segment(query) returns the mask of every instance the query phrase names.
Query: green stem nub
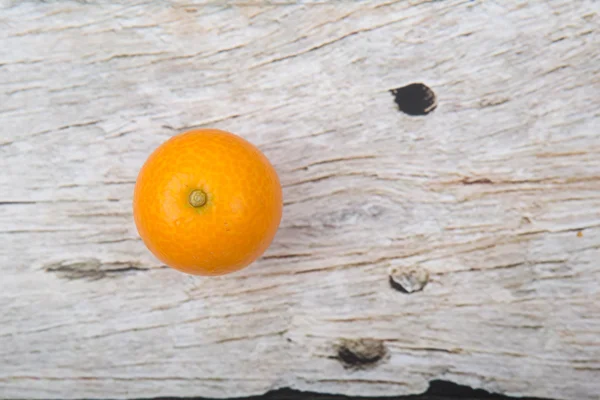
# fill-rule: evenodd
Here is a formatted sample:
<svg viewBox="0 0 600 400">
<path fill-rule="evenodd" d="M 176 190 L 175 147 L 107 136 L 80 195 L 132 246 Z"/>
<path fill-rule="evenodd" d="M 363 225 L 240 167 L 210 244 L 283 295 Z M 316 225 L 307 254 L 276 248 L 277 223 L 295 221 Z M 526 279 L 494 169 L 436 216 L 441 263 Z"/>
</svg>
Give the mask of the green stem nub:
<svg viewBox="0 0 600 400">
<path fill-rule="evenodd" d="M 205 192 L 201 190 L 194 190 L 190 193 L 189 198 L 189 204 L 196 208 L 202 207 L 202 206 L 206 204 L 207 200 L 207 196 Z"/>
</svg>

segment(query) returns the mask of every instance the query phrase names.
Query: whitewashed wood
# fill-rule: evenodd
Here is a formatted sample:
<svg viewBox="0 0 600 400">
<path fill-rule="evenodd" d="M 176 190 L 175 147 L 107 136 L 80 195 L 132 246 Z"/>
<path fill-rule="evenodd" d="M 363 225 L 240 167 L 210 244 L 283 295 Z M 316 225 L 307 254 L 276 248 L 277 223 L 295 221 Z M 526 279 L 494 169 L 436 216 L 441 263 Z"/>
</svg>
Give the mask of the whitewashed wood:
<svg viewBox="0 0 600 400">
<path fill-rule="evenodd" d="M 0 398 L 134 398 L 164 396 L 237 396 L 257 394 L 279 387 L 356 395 L 412 394 L 426 390 L 430 380 L 441 379 L 509 395 L 598 400 L 600 391 L 600 52 L 598 2 L 565 0 L 548 2 L 444 1 L 337 2 L 273 5 L 263 2 L 194 4 L 190 1 L 55 2 L 1 1 L 0 28 Z M 257 144 L 275 164 L 284 186 L 285 208 L 281 229 L 266 256 L 252 267 L 232 276 L 206 279 L 188 277 L 161 266 L 141 244 L 132 221 L 131 200 L 136 173 L 149 153 L 165 139 L 192 126 L 232 130 Z M 424 82 L 438 94 L 439 108 L 424 118 L 399 113 L 388 90 L 413 82 Z M 383 340 L 385 355 L 377 364 L 350 369 L 337 359 L 340 347 L 361 339 Z M 423 291 L 405 295 L 389 287 L 388 269 L 415 269 L 429 276 Z"/>
</svg>

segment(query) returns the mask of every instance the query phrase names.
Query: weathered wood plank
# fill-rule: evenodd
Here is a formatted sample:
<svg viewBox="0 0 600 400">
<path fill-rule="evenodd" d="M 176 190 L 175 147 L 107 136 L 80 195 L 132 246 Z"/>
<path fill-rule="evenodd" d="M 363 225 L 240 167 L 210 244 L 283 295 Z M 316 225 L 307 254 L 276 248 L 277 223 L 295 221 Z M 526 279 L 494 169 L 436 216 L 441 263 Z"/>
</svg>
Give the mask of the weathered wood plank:
<svg viewBox="0 0 600 400">
<path fill-rule="evenodd" d="M 492 2 L 451 1 L 344 2 L 288 5 L 138 1 L 109 3 L 3 1 L 0 20 L 0 395 L 11 398 L 114 398 L 170 396 L 232 397 L 259 394 L 280 387 L 353 395 L 400 395 L 424 392 L 432 380 L 441 379 L 509 395 L 587 399 L 598 399 L 600 364 L 600 56 L 598 1 Z M 284 186 L 285 210 L 281 228 L 272 247 L 261 261 L 239 274 L 213 279 L 191 278 L 161 266 L 143 246 L 132 223 L 131 198 L 136 174 L 152 148 L 186 128 L 203 126 L 232 130 L 257 144 L 275 164 Z M 438 94 L 438 108 L 427 116 L 411 117 L 399 112 L 389 91 L 412 82 L 424 82 Z M 390 287 L 389 270 L 400 283 L 410 269 L 425 288 L 408 295 Z"/>
</svg>

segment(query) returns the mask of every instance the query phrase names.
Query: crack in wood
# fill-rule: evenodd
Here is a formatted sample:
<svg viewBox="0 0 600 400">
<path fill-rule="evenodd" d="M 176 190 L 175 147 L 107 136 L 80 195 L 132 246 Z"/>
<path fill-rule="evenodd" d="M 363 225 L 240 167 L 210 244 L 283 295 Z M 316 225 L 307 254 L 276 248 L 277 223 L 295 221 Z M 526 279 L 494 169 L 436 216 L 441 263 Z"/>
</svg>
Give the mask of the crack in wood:
<svg viewBox="0 0 600 400">
<path fill-rule="evenodd" d="M 69 280 L 77 280 L 82 279 L 91 281 L 109 277 L 113 277 L 120 276 L 125 273 L 134 272 L 146 271 L 152 268 L 143 268 L 139 262 L 112 262 L 106 263 L 96 259 L 85 259 L 81 260 L 71 260 L 54 263 L 45 266 L 44 269 L 46 272 L 55 273 L 61 278 Z"/>
</svg>

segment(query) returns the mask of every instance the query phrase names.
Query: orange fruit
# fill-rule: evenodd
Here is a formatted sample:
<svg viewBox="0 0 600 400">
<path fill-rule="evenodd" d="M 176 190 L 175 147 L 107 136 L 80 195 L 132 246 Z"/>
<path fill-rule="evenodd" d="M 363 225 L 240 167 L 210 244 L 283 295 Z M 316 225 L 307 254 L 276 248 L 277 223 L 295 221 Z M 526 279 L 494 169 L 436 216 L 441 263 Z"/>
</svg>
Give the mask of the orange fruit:
<svg viewBox="0 0 600 400">
<path fill-rule="evenodd" d="M 239 270 L 249 265 L 264 253 L 276 234 L 282 215 L 282 191 L 276 171 L 265 156 L 253 145 L 240 137 L 214 128 L 189 131 L 171 138 L 156 149 L 149 157 L 141 169 L 136 182 L 133 201 L 134 218 L 139 234 L 150 251 L 159 259 L 172 268 L 194 275 L 221 275 Z"/>
</svg>

